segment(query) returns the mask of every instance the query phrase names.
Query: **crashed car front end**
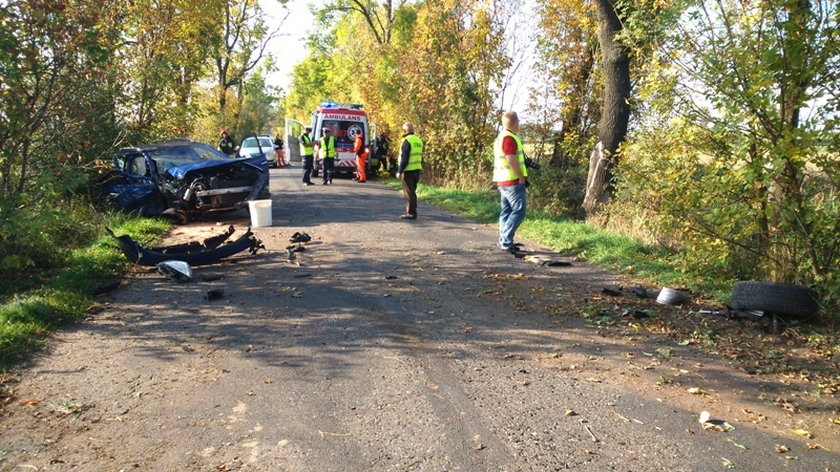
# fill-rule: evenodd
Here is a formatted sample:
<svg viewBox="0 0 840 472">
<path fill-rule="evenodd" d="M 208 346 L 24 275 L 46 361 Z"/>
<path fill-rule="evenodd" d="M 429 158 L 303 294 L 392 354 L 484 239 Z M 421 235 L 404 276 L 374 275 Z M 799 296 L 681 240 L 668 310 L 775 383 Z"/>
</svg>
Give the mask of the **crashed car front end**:
<svg viewBox="0 0 840 472">
<path fill-rule="evenodd" d="M 247 206 L 250 200 L 271 198 L 268 189 L 268 163 L 263 156 L 233 159 L 204 144 L 188 140 L 178 139 L 136 148 L 123 148 L 113 158 L 115 170 L 109 172 L 103 181 L 104 187 L 112 203 L 127 212 L 148 216 L 160 215 L 172 218 L 181 223 L 212 213 L 237 210 Z"/>
<path fill-rule="evenodd" d="M 237 210 L 247 206 L 249 200 L 271 198 L 268 189 L 268 171 L 249 159 L 237 159 L 232 161 L 221 163 L 211 162 L 168 169 L 161 180 L 159 187 L 162 193 L 166 195 L 172 209 L 186 213 L 191 216 L 214 212 Z"/>
</svg>

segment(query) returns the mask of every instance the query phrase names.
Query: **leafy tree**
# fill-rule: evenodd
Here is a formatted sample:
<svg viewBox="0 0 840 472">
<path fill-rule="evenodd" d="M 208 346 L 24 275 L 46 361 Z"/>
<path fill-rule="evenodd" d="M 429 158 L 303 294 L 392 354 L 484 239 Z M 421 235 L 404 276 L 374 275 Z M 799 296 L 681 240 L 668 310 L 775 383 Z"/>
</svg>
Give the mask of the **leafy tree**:
<svg viewBox="0 0 840 472">
<path fill-rule="evenodd" d="M 117 43 L 119 31 L 113 28 L 113 20 L 118 14 L 118 9 L 92 2 L 80 2 L 70 9 L 65 3 L 16 1 L 0 5 L 0 156 L 0 272 L 13 271 L 30 266 L 43 266 L 61 257 L 62 253 L 52 250 L 53 244 L 73 241 L 91 225 L 84 222 L 77 224 L 70 220 L 77 205 L 64 203 L 73 197 L 85 182 L 84 167 L 115 140 L 118 129 L 110 125 L 113 107 L 112 89 L 106 85 L 110 83 L 108 52 Z M 101 119 L 106 126 L 91 129 Z"/>
<path fill-rule="evenodd" d="M 405 120 L 414 122 L 419 133 L 426 141 L 427 145 L 424 158 L 427 163 L 425 178 L 432 182 L 443 182 L 474 186 L 476 173 L 488 173 L 492 162 L 488 146 L 494 139 L 500 115 L 496 103 L 505 70 L 511 62 L 503 50 L 504 31 L 501 25 L 502 11 L 500 5 L 493 8 L 477 1 L 459 2 L 448 0 L 427 1 L 419 10 L 411 39 L 398 61 L 401 78 Z"/>
<path fill-rule="evenodd" d="M 827 294 L 840 295 L 840 282 L 837 234 L 840 230 L 838 136 L 837 128 L 840 93 L 837 76 L 840 53 L 837 3 L 797 0 L 740 2 L 719 0 L 691 2 L 685 22 L 673 30 L 663 50 L 671 65 L 659 74 L 666 80 L 647 86 L 664 96 L 674 92 L 675 100 L 658 102 L 656 111 L 670 119 L 658 121 L 638 135 L 624 155 L 633 159 L 622 167 L 624 198 L 654 213 L 647 223 L 687 254 L 687 262 L 713 267 L 734 278 L 764 278 L 776 281 L 818 283 Z"/>
<path fill-rule="evenodd" d="M 272 60 L 258 67 L 248 78 L 244 86 L 244 97 L 240 114 L 240 129 L 245 133 L 270 133 L 282 126 L 282 109 L 278 110 L 278 105 L 281 93 L 281 89 L 268 85 L 265 81 L 264 75 L 273 69 Z"/>
<path fill-rule="evenodd" d="M 222 11 L 223 27 L 220 38 L 214 53 L 215 71 L 218 102 L 218 111 L 223 122 L 231 122 L 238 125 L 238 109 L 231 113 L 227 106 L 232 90 L 236 91 L 235 98 L 240 103 L 243 97 L 243 85 L 248 75 L 259 63 L 265 54 L 268 43 L 277 36 L 282 26 L 282 19 L 274 29 L 269 29 L 265 23 L 258 0 L 225 0 Z"/>
<path fill-rule="evenodd" d="M 125 33 L 127 40 L 118 53 L 127 76 L 125 96 L 128 113 L 126 119 L 133 134 L 132 141 L 142 142 L 159 136 L 186 135 L 191 132 L 191 117 L 194 113 L 190 98 L 193 86 L 202 78 L 207 69 L 207 62 L 212 51 L 213 42 L 209 41 L 221 27 L 219 12 L 223 9 L 223 0 L 198 1 L 194 0 L 139 0 L 128 4 L 125 16 Z"/>
</svg>

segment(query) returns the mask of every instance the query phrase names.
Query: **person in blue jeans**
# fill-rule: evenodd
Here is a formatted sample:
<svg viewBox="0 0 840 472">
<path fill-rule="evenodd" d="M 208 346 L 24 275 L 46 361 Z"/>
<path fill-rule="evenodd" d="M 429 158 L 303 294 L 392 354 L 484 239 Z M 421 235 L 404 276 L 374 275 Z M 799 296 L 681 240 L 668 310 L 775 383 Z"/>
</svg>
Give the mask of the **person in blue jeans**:
<svg viewBox="0 0 840 472">
<path fill-rule="evenodd" d="M 518 135 L 520 128 L 517 112 L 508 111 L 502 114 L 502 129 L 494 144 L 494 163 L 493 180 L 496 184 L 500 195 L 501 209 L 499 219 L 499 236 L 498 245 L 504 250 L 513 254 L 517 254 L 519 245 L 514 240 L 515 232 L 525 219 L 527 204 L 527 193 L 526 189 L 528 175 L 525 159 L 523 144 Z"/>
</svg>

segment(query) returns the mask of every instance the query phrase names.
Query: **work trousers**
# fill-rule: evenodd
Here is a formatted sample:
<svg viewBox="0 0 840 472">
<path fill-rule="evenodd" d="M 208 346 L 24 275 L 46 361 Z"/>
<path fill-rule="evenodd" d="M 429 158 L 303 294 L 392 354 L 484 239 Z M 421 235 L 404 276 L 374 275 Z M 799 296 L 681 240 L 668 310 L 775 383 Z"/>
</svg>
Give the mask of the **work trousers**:
<svg viewBox="0 0 840 472">
<path fill-rule="evenodd" d="M 525 218 L 527 203 L 527 194 L 525 185 L 519 184 L 499 187 L 501 209 L 499 219 L 499 232 L 500 234 L 498 244 L 503 248 L 508 248 L 513 247 L 515 233 Z"/>
<path fill-rule="evenodd" d="M 417 201 L 416 190 L 420 177 L 420 170 L 404 171 L 403 174 L 402 182 L 403 190 L 403 194 L 406 201 L 406 214 L 417 218 Z"/>
<path fill-rule="evenodd" d="M 334 172 L 335 158 L 326 158 L 322 160 L 323 166 L 323 183 L 332 182 Z"/>
<path fill-rule="evenodd" d="M 368 153 L 364 153 L 357 156 L 356 161 L 356 176 L 359 182 L 366 182 L 366 164 Z"/>
<path fill-rule="evenodd" d="M 314 157 L 310 155 L 311 156 L 302 156 L 302 167 L 303 171 L 302 180 L 303 183 L 311 183 L 311 174 L 313 169 L 314 161 Z"/>
</svg>

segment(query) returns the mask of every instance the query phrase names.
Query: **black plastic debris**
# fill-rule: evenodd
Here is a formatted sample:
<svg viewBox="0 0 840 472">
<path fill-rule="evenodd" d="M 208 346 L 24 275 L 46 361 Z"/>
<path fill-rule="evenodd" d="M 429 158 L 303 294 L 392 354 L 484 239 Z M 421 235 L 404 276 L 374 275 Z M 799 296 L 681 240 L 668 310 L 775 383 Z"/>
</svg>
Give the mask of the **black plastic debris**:
<svg viewBox="0 0 840 472">
<path fill-rule="evenodd" d="M 262 242 L 256 238 L 249 228 L 240 238 L 226 244 L 222 244 L 232 233 L 232 227 L 225 233 L 213 238 L 205 239 L 203 243 L 190 243 L 149 249 L 142 246 L 127 235 L 116 236 L 108 227 L 105 231 L 117 240 L 122 252 L 130 262 L 143 266 L 155 266 L 164 261 L 176 259 L 192 266 L 211 264 L 218 262 L 223 259 L 247 250 L 252 254 L 256 254 L 259 249 L 264 249 Z"/>
<path fill-rule="evenodd" d="M 648 296 L 648 290 L 643 287 L 635 287 L 633 291 L 634 295 L 635 295 L 640 298 L 647 298 Z"/>
<path fill-rule="evenodd" d="M 573 265 L 569 262 L 563 261 L 550 260 L 545 262 L 541 265 L 552 267 L 561 267 L 569 266 Z"/>
<path fill-rule="evenodd" d="M 311 236 L 304 232 L 295 232 L 290 239 L 290 242 L 297 243 L 303 243 L 311 241 Z"/>
<path fill-rule="evenodd" d="M 222 289 L 211 289 L 206 292 L 204 298 L 209 301 L 211 301 L 216 300 L 222 298 L 224 294 L 224 290 Z"/>
<path fill-rule="evenodd" d="M 389 280 L 393 280 L 398 279 L 398 276 L 394 275 L 388 275 L 384 277 L 386 278 L 384 279 Z"/>
<path fill-rule="evenodd" d="M 635 310 L 625 309 L 620 316 L 623 317 L 631 316 L 636 319 L 647 318 L 651 316 L 649 312 L 642 310 Z"/>
<path fill-rule="evenodd" d="M 216 281 L 222 279 L 224 276 L 220 274 L 216 274 L 212 275 L 203 275 L 200 277 L 202 281 L 208 282 L 212 281 Z"/>
<path fill-rule="evenodd" d="M 623 293 L 617 290 L 605 287 L 604 287 L 601 292 L 602 294 L 610 296 L 621 296 L 622 294 Z"/>
<path fill-rule="evenodd" d="M 297 274 L 292 277 L 294 278 L 307 278 L 312 276 L 314 274 L 310 273 L 304 273 L 300 274 Z"/>
</svg>

